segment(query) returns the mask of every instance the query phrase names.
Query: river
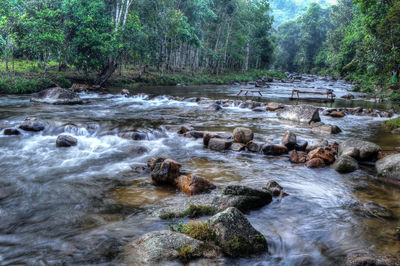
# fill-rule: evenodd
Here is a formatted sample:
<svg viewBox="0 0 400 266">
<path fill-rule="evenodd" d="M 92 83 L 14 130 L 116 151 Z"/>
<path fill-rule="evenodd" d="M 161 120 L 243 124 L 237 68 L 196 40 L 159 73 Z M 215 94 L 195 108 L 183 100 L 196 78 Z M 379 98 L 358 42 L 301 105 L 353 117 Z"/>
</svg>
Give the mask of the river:
<svg viewBox="0 0 400 266">
<path fill-rule="evenodd" d="M 20 136 L 5 136 L 0 132 L 0 265 L 57 265 L 124 264 L 123 246 L 147 232 L 168 228 L 168 222 L 150 214 L 161 205 L 179 204 L 186 196 L 174 189 L 152 186 L 150 175 L 140 175 L 133 171 L 131 165 L 145 163 L 149 157 L 166 154 L 182 164 L 184 169 L 204 177 L 218 186 L 237 183 L 259 188 L 272 179 L 278 182 L 290 196 L 274 200 L 271 204 L 246 214 L 251 224 L 265 236 L 268 242 L 269 252 L 255 257 L 239 259 L 222 258 L 220 263 L 230 265 L 341 265 L 348 253 L 366 249 L 378 253 L 400 255 L 400 242 L 395 235 L 395 228 L 400 225 L 397 219 L 391 220 L 362 216 L 349 207 L 354 203 L 373 201 L 390 209 L 396 217 L 400 217 L 400 194 L 398 189 L 377 181 L 373 167 L 364 166 L 359 170 L 345 176 L 329 168 L 315 170 L 289 163 L 287 156 L 268 157 L 246 152 L 215 152 L 204 148 L 201 139 L 178 137 L 175 128 L 189 123 L 197 130 L 232 132 L 236 126 L 250 127 L 255 133 L 255 139 L 261 141 L 269 139 L 279 143 L 286 130 L 293 130 L 299 138 L 309 141 L 321 138 L 339 142 L 352 138 L 369 140 L 381 145 L 383 149 L 392 150 L 400 145 L 400 137 L 383 131 L 380 125 L 385 118 L 348 115 L 340 119 L 321 116 L 323 122 L 339 126 L 344 131 L 338 135 L 322 136 L 296 124 L 279 120 L 274 112 L 256 113 L 249 109 L 229 106 L 219 111 L 211 111 L 196 103 L 174 100 L 163 95 L 186 97 L 207 97 L 213 99 L 246 99 L 234 96 L 242 86 L 219 86 L 209 85 L 142 88 L 130 91 L 134 94 L 145 93 L 128 98 L 119 95 L 120 87 L 107 94 L 86 93 L 80 94 L 88 103 L 80 105 L 40 105 L 29 102 L 30 95 L 12 96 L 0 96 L 0 124 L 18 125 L 28 116 L 34 116 L 49 123 L 44 131 L 37 133 L 23 131 Z M 352 86 L 342 81 L 328 81 L 314 77 L 315 81 L 290 83 L 273 82 L 270 88 L 261 89 L 264 97 L 253 97 L 260 101 L 274 101 L 288 103 L 287 98 L 293 88 L 309 89 L 332 88 L 338 97 L 348 93 Z M 338 100 L 333 104 L 317 104 L 323 106 L 360 106 L 376 108 L 387 108 L 386 104 L 363 100 L 363 95 L 355 93 L 355 101 Z M 55 140 L 63 132 L 78 138 L 78 146 L 66 149 L 56 148 Z M 121 138 L 120 133 L 139 130 L 146 133 L 148 139 L 137 141 Z"/>
</svg>

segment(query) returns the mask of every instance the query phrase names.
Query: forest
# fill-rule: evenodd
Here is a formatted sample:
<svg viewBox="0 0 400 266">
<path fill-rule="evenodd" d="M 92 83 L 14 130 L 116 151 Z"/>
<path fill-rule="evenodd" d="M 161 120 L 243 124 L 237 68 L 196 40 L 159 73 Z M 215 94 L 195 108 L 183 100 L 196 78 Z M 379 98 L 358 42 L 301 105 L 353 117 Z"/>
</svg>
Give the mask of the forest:
<svg viewBox="0 0 400 266">
<path fill-rule="evenodd" d="M 300 4 L 289 0 L 239 0 L 97 0 L 90 1 L 77 0 L 8 0 L 0 2 L 0 51 L 3 62 L 1 67 L 0 90 L 5 91 L 19 79 L 23 79 L 21 72 L 54 72 L 61 84 L 64 76 L 60 74 L 72 69 L 83 76 L 93 75 L 93 84 L 104 85 L 115 72 L 122 73 L 134 68 L 137 81 L 151 69 L 159 74 L 184 73 L 188 76 L 197 74 L 222 75 L 228 73 L 244 73 L 256 69 L 270 69 L 280 71 L 337 75 L 353 80 L 364 90 L 372 92 L 375 86 L 385 86 L 389 84 L 391 71 L 400 63 L 400 1 L 366 0 L 339 0 L 336 5 L 330 5 L 325 2 L 316 3 L 306 1 Z M 9 73 L 20 72 L 18 77 L 11 78 Z"/>
</svg>

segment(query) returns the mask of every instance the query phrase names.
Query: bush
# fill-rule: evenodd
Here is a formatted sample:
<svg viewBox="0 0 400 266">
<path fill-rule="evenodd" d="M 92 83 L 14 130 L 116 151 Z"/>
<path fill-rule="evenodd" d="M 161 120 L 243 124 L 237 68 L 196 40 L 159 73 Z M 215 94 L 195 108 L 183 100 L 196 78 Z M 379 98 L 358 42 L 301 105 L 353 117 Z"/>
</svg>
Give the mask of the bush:
<svg viewBox="0 0 400 266">
<path fill-rule="evenodd" d="M 28 79 L 24 77 L 5 75 L 0 75 L 0 93 L 15 94 L 32 93 L 49 87 L 54 83 L 50 79 L 46 78 L 38 78 Z"/>
<path fill-rule="evenodd" d="M 396 117 L 398 118 L 395 118 L 388 120 L 384 122 L 384 125 L 387 129 L 392 130 L 396 128 L 400 128 L 400 117 Z"/>
</svg>

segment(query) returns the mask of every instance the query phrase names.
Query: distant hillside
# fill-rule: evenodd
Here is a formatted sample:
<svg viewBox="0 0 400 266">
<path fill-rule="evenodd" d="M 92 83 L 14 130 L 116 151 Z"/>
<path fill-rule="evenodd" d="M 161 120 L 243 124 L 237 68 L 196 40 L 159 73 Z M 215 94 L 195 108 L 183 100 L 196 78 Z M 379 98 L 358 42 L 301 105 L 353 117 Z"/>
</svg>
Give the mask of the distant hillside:
<svg viewBox="0 0 400 266">
<path fill-rule="evenodd" d="M 336 3 L 336 0 L 306 0 L 302 1 L 290 0 L 270 0 L 270 4 L 272 9 L 272 13 L 274 18 L 274 22 L 273 26 L 276 28 L 281 24 L 289 20 L 293 20 L 305 12 L 310 3 L 317 2 L 323 7 L 328 7 L 331 5 Z"/>
</svg>

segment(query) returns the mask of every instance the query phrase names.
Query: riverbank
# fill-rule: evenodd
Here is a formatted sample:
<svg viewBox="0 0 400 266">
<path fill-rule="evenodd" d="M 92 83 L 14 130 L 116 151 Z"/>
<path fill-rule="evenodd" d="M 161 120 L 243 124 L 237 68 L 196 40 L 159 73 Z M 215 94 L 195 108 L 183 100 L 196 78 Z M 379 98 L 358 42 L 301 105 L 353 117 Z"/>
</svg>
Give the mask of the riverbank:
<svg viewBox="0 0 400 266">
<path fill-rule="evenodd" d="M 204 72 L 195 73 L 187 72 L 161 73 L 151 69 L 140 75 L 138 69 L 134 68 L 122 71 L 117 71 L 113 75 L 107 82 L 104 87 L 121 87 L 129 89 L 144 86 L 169 86 L 182 85 L 227 84 L 254 81 L 263 77 L 270 78 L 286 78 L 285 73 L 266 70 L 251 70 L 245 73 L 241 72 L 232 72 L 219 74 L 217 75 Z M 28 68 L 22 64 L 17 65 L 15 73 L 7 72 L 0 72 L 0 94 L 20 94 L 36 92 L 49 87 L 58 86 L 66 88 L 71 87 L 73 83 L 93 84 L 96 77 L 96 73 L 91 73 L 87 74 L 71 70 L 61 72 L 57 70 L 57 66 L 50 66 L 49 70 L 45 72 L 33 67 Z"/>
</svg>

